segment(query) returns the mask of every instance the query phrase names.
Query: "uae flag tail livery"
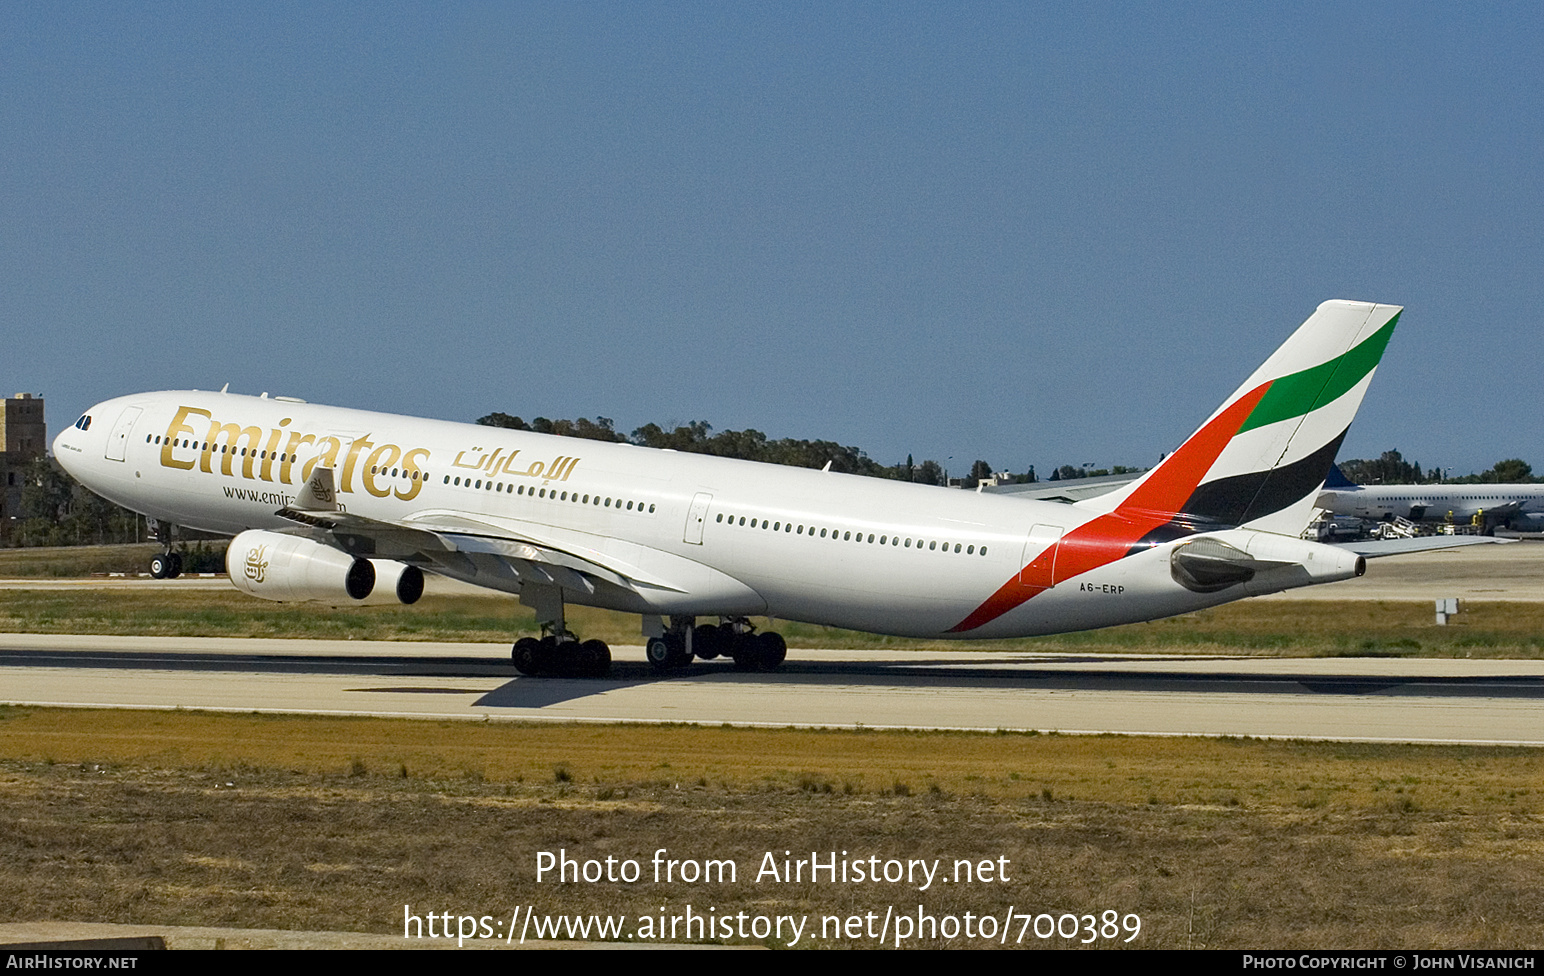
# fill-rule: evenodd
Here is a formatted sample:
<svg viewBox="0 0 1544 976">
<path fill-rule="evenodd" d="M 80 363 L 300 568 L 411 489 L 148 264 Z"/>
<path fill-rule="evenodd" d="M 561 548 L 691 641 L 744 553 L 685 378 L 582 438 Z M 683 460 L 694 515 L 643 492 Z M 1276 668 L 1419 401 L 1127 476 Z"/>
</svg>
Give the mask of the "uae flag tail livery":
<svg viewBox="0 0 1544 976">
<path fill-rule="evenodd" d="M 1115 492 L 1076 503 L 1089 517 L 1082 524 L 1064 530 L 1048 526 L 1045 537 L 1026 546 L 1025 568 L 953 629 L 962 634 L 977 630 L 1056 585 L 1162 545 L 1195 536 L 1194 541 L 1168 550 L 1172 580 L 1199 595 L 1243 585 L 1259 593 L 1331 579 L 1343 570 L 1306 566 L 1324 548 L 1298 540 L 1402 311 L 1398 306 L 1334 300 L 1321 304 L 1312 316 L 1212 414 L 1188 440 L 1145 476 Z M 1360 575 L 1363 564 L 1358 560 L 1348 575 Z"/>
</svg>

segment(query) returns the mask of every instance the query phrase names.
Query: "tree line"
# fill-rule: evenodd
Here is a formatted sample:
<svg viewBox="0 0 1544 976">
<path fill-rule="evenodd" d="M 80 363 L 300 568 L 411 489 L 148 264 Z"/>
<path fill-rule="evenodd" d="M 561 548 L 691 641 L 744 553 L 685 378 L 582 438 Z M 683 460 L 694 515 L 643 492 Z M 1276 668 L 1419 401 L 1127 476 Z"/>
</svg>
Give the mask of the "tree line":
<svg viewBox="0 0 1544 976">
<path fill-rule="evenodd" d="M 1396 449 L 1383 452 L 1377 459 L 1350 459 L 1338 462 L 1341 471 L 1349 481 L 1359 484 L 1504 484 L 1537 483 L 1542 479 L 1533 475 L 1530 464 L 1518 458 L 1500 460 L 1488 471 L 1460 476 L 1453 476 L 1439 468 L 1432 468 L 1424 473 L 1419 462 L 1406 461 Z"/>
<path fill-rule="evenodd" d="M 6 544 L 16 547 L 112 544 L 146 541 L 147 533 L 143 517 L 102 498 L 81 485 L 46 457 L 40 457 L 26 464 L 19 473 L 23 481 L 20 501 L 21 510 L 9 533 Z"/>
<path fill-rule="evenodd" d="M 864 450 L 832 441 L 789 438 L 772 439 L 755 429 L 717 431 L 706 421 L 697 420 L 668 429 L 651 422 L 625 435 L 616 430 L 611 418 L 560 420 L 537 417 L 528 423 L 519 417 L 497 411 L 476 420 L 481 425 L 640 446 L 799 467 L 822 468 L 829 464 L 832 471 L 863 476 L 941 486 L 950 481 L 944 467 L 934 459 L 916 463 L 910 455 L 905 462 L 886 466 L 874 460 Z M 993 468 L 984 460 L 976 459 L 965 476 L 957 478 L 963 487 L 972 489 L 993 475 Z M 1033 466 L 1025 474 L 1012 476 L 1017 483 L 1036 481 Z"/>
</svg>

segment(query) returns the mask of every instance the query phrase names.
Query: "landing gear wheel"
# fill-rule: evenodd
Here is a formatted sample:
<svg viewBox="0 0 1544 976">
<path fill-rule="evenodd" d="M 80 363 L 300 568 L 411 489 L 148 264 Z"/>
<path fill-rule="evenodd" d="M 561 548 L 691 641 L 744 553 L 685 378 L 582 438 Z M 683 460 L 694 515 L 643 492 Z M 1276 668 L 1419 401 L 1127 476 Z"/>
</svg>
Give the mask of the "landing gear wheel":
<svg viewBox="0 0 1544 976">
<path fill-rule="evenodd" d="M 609 646 L 602 641 L 592 639 L 579 645 L 575 656 L 578 674 L 587 677 L 600 677 L 608 674 L 611 664 L 611 657 Z"/>
<path fill-rule="evenodd" d="M 761 655 L 759 642 L 754 634 L 736 634 L 728 653 L 733 659 L 736 670 L 747 671 L 756 671 L 761 670 Z"/>
<path fill-rule="evenodd" d="M 695 628 L 693 635 L 693 648 L 695 657 L 705 660 L 712 660 L 723 654 L 731 643 L 733 638 L 732 632 L 728 633 L 717 625 L 705 624 Z"/>
<path fill-rule="evenodd" d="M 176 552 L 170 553 L 171 565 L 170 573 L 168 578 L 178 578 L 182 574 L 183 568 L 183 559 L 181 554 Z"/>
<path fill-rule="evenodd" d="M 661 637 L 651 638 L 646 645 L 646 656 L 650 664 L 657 670 L 669 670 L 681 668 L 689 664 L 693 656 L 686 648 L 684 636 L 676 633 L 669 633 Z"/>
<path fill-rule="evenodd" d="M 771 671 L 780 666 L 786 657 L 786 643 L 778 633 L 768 631 L 753 635 L 749 634 L 741 635 L 736 641 L 731 653 L 734 658 L 736 669 L 744 671 Z"/>
<path fill-rule="evenodd" d="M 516 641 L 512 650 L 512 658 L 514 665 L 519 672 L 524 675 L 534 676 L 539 674 L 538 657 L 541 645 L 537 638 L 525 637 Z"/>
<path fill-rule="evenodd" d="M 158 554 L 150 559 L 149 570 L 152 579 L 167 579 L 171 571 L 171 560 L 169 554 Z"/>
<path fill-rule="evenodd" d="M 671 667 L 682 668 L 690 664 L 694 656 L 693 652 L 688 650 L 684 634 L 668 634 L 666 639 L 670 646 L 672 655 Z"/>
<path fill-rule="evenodd" d="M 781 666 L 786 658 L 786 643 L 779 633 L 767 631 L 757 635 L 756 639 L 762 660 L 762 667 L 766 670 L 774 670 Z"/>
<path fill-rule="evenodd" d="M 645 648 L 646 657 L 651 666 L 658 670 L 665 670 L 672 666 L 674 658 L 669 642 L 663 637 L 649 638 Z"/>
</svg>

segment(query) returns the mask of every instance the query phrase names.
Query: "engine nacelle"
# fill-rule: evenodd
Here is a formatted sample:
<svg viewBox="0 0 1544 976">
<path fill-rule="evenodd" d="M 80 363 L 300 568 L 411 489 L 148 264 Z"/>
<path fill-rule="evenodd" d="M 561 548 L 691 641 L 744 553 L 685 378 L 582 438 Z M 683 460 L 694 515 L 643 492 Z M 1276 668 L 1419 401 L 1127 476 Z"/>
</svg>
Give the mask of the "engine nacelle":
<svg viewBox="0 0 1544 976">
<path fill-rule="evenodd" d="M 365 603 L 392 602 L 409 605 L 417 602 L 424 592 L 425 581 L 423 572 L 416 567 L 395 560 L 373 559 L 367 560 L 375 570 L 375 585 L 372 597 L 365 599 Z"/>
<path fill-rule="evenodd" d="M 307 538 L 262 530 L 248 530 L 234 537 L 225 556 L 230 579 L 239 590 L 250 595 L 277 602 L 321 602 L 336 605 L 413 603 L 423 594 L 423 573 L 416 568 L 399 562 L 356 557 Z"/>
<path fill-rule="evenodd" d="M 1180 541 L 1170 553 L 1171 576 L 1177 582 L 1196 593 L 1215 593 L 1240 584 L 1251 595 L 1271 593 L 1292 588 L 1359 577 L 1365 573 L 1365 558 L 1347 549 L 1277 534 L 1241 529 L 1214 532 Z"/>
</svg>

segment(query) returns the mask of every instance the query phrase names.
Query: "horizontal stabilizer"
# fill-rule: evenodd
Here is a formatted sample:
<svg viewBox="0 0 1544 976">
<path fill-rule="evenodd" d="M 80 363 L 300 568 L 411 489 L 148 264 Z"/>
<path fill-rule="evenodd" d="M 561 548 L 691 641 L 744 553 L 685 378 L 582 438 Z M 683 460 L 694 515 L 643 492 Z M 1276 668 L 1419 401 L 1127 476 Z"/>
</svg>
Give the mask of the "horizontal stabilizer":
<svg viewBox="0 0 1544 976">
<path fill-rule="evenodd" d="M 1334 543 L 1335 547 L 1345 549 L 1367 558 L 1374 558 L 1411 553 L 1442 550 L 1490 543 L 1507 544 L 1518 540 L 1476 535 L 1435 535 L 1413 538 L 1402 538 L 1341 543 Z"/>
</svg>

